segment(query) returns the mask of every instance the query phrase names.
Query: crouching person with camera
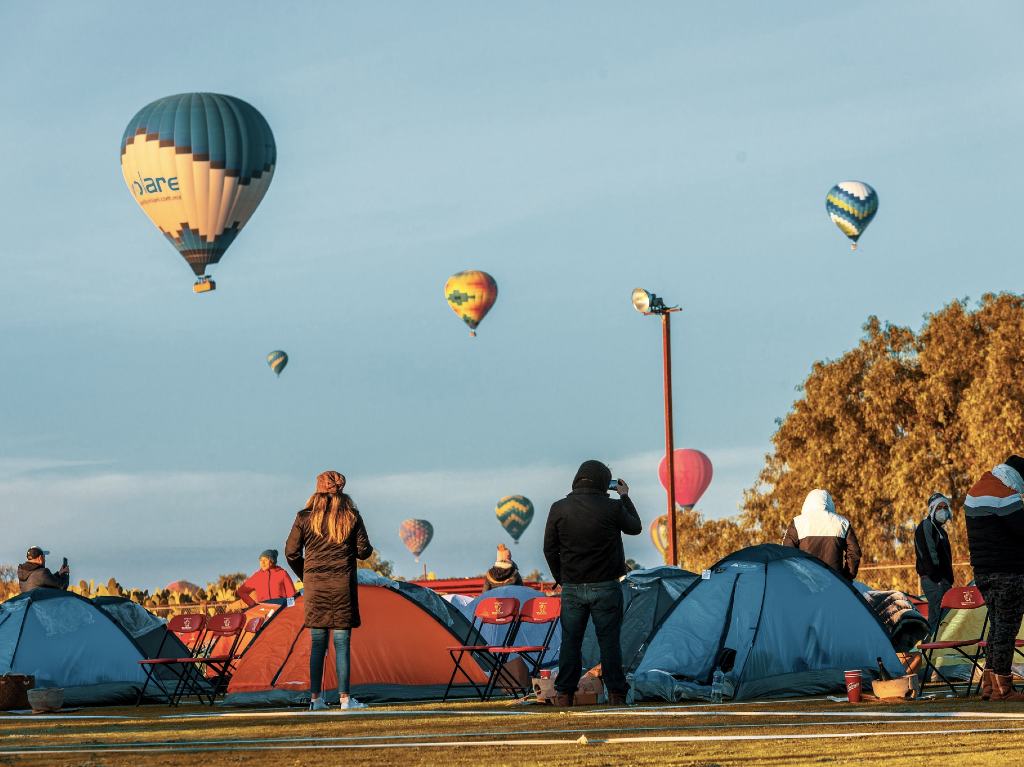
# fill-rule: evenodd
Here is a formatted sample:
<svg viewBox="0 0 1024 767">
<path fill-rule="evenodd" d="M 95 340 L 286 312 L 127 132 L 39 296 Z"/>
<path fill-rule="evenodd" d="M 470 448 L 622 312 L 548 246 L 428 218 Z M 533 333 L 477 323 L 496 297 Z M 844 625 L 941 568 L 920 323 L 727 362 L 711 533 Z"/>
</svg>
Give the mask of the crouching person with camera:
<svg viewBox="0 0 1024 767">
<path fill-rule="evenodd" d="M 619 579 L 627 573 L 621 534 L 638 535 L 642 530 L 642 522 L 628 494 L 629 488 L 621 479 L 613 481 L 610 469 L 600 461 L 588 460 L 581 465 L 572 483 L 572 493 L 552 505 L 545 528 L 544 554 L 553 578 L 562 587 L 561 624 L 562 631 L 558 674 L 555 683 L 555 705 L 571 707 L 582 673 L 582 646 L 588 618 L 593 619 L 600 649 L 603 679 L 608 692 L 609 704 L 625 705 L 628 688 L 622 666 L 620 635 L 623 612 L 623 600 Z M 618 500 L 608 496 L 609 489 L 619 494 Z"/>
</svg>

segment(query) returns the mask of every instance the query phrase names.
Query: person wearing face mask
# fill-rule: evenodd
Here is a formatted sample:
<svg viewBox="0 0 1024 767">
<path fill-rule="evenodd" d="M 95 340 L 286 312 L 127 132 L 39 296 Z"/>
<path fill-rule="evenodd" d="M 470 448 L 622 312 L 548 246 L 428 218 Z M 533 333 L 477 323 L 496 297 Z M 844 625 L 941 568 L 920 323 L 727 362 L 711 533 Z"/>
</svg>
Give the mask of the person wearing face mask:
<svg viewBox="0 0 1024 767">
<path fill-rule="evenodd" d="M 928 603 L 928 619 L 933 636 L 941 619 L 941 600 L 945 592 L 951 588 L 954 580 L 951 547 L 945 527 L 952 517 L 951 500 L 941 493 L 935 492 L 929 497 L 927 515 L 916 528 L 915 535 L 916 570 L 920 577 L 922 591 Z"/>
</svg>

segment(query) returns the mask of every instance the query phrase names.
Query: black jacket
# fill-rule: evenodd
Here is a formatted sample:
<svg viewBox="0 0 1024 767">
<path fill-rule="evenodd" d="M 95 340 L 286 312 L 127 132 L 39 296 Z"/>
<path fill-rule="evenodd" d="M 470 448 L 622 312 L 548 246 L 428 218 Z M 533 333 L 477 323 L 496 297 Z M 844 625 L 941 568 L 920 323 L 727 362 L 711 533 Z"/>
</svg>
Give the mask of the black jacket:
<svg viewBox="0 0 1024 767">
<path fill-rule="evenodd" d="M 305 612 L 305 626 L 313 628 L 329 628 L 344 629 L 357 628 L 360 624 L 358 597 L 358 576 L 356 559 L 368 559 L 373 551 L 360 515 L 347 538 L 341 543 L 333 543 L 328 538 L 313 534 L 309 526 L 310 510 L 303 510 L 298 513 L 286 543 L 285 554 L 289 565 L 298 578 L 302 580 Z"/>
<path fill-rule="evenodd" d="M 611 499 L 603 488 L 580 487 L 552 505 L 546 524 L 544 544 L 544 554 L 553 578 L 558 583 L 590 583 L 615 580 L 628 572 L 625 562 L 621 534 L 638 535 L 642 530 L 642 524 L 634 505 L 628 495 L 618 499 Z"/>
<path fill-rule="evenodd" d="M 916 570 L 919 575 L 935 582 L 946 582 L 950 584 L 954 582 L 951 547 L 948 536 L 942 526 L 936 524 L 929 515 L 916 527 L 915 534 Z"/>
<path fill-rule="evenodd" d="M 69 583 L 69 575 L 54 574 L 46 567 L 34 562 L 26 562 L 18 565 L 18 575 L 20 592 L 24 593 L 40 587 L 67 590 Z"/>
<path fill-rule="evenodd" d="M 500 568 L 493 566 L 485 573 L 483 591 L 488 591 L 491 589 L 511 585 L 523 586 L 523 580 L 516 564 L 512 562 L 511 567 L 505 568 Z"/>
</svg>

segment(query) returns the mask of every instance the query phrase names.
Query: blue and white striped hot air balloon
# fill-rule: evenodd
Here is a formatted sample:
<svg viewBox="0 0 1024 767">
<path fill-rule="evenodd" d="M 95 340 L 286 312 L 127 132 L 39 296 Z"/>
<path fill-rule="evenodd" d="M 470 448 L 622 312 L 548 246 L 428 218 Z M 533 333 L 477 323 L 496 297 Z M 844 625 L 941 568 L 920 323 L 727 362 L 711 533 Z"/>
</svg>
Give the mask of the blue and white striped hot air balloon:
<svg viewBox="0 0 1024 767">
<path fill-rule="evenodd" d="M 842 181 L 831 188 L 826 197 L 826 209 L 833 223 L 852 241 L 851 250 L 856 250 L 858 240 L 878 211 L 879 201 L 876 191 L 869 185 L 860 181 Z"/>
<path fill-rule="evenodd" d="M 218 263 L 265 195 L 276 166 L 276 146 L 269 124 L 254 107 L 235 97 L 209 93 L 186 93 L 158 99 L 140 110 L 127 125 L 121 141 L 121 162 L 124 179 L 139 206 L 185 259 L 198 278 L 194 289 L 196 293 L 213 290 L 214 284 L 205 273 L 210 265 Z"/>
</svg>

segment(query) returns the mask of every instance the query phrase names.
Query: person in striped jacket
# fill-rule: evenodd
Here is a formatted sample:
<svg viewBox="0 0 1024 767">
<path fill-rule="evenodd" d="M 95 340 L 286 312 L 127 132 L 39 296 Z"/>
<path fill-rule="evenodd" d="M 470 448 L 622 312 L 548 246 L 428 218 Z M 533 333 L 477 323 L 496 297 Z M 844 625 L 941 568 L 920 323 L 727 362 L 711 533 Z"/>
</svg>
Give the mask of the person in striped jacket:
<svg viewBox="0 0 1024 767">
<path fill-rule="evenodd" d="M 984 475 L 971 487 L 964 504 L 971 566 L 974 572 L 975 582 L 987 604 L 990 626 L 982 683 L 982 699 L 1024 701 L 1024 695 L 1015 691 L 1012 682 L 1012 666 L 1015 639 L 1024 615 L 1024 501 L 1024 458 L 1013 455 Z"/>
</svg>

